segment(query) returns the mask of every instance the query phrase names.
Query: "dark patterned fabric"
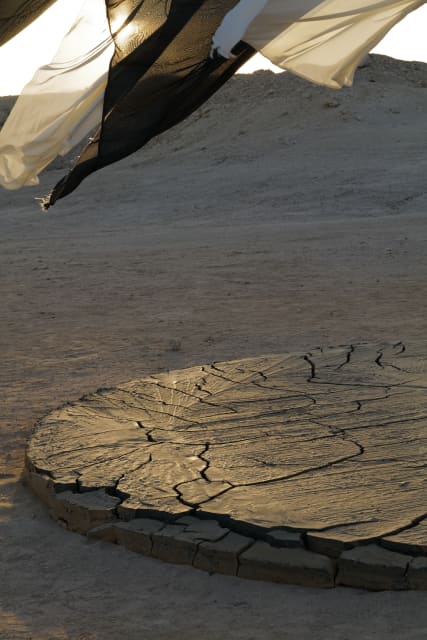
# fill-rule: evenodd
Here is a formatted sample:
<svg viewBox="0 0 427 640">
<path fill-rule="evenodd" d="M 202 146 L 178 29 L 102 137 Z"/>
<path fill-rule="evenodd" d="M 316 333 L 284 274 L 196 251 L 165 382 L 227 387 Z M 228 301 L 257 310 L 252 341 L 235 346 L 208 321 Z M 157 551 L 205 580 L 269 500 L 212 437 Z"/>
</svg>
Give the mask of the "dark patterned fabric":
<svg viewBox="0 0 427 640">
<path fill-rule="evenodd" d="M 256 52 L 248 45 L 241 42 L 235 49 L 235 57 L 229 60 L 219 57 L 213 59 L 209 56 L 212 36 L 228 11 L 236 4 L 238 0 L 106 0 L 111 29 L 115 43 L 115 52 L 111 63 L 107 88 L 105 94 L 102 127 L 84 150 L 73 169 L 55 188 L 45 203 L 46 208 L 75 189 L 89 174 L 136 151 L 154 137 L 187 117 L 229 79 L 239 67 Z"/>
<path fill-rule="evenodd" d="M 0 47 L 27 26 L 47 9 L 51 5 L 56 1 L 54 0 L 0 0 Z"/>
</svg>

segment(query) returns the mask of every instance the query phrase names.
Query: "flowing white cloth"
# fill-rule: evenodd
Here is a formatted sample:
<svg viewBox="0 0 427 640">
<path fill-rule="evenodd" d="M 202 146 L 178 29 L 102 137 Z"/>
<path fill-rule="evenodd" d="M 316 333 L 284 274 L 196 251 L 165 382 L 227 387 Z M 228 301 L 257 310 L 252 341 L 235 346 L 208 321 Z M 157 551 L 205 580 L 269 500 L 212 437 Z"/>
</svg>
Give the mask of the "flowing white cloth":
<svg viewBox="0 0 427 640">
<path fill-rule="evenodd" d="M 213 38 L 213 48 L 226 57 L 230 57 L 232 48 L 240 40 L 247 42 L 277 65 L 315 83 L 337 88 L 351 84 L 358 64 L 363 58 L 385 35 L 392 27 L 410 12 L 425 4 L 424 0 L 246 0 L 241 0 L 226 16 Z"/>
<path fill-rule="evenodd" d="M 0 185 L 10 190 L 39 183 L 37 176 L 57 155 L 64 155 L 101 122 L 102 116 L 103 100 L 109 65 L 114 49 L 106 15 L 105 0 L 86 0 L 79 14 L 64 39 L 52 63 L 40 68 L 20 96 L 0 133 Z"/>
<path fill-rule="evenodd" d="M 10 189 L 38 183 L 38 174 L 58 155 L 64 155 L 101 122 L 104 95 L 109 65 L 114 49 L 106 14 L 105 0 L 85 0 L 80 13 L 62 43 L 52 63 L 38 70 L 32 80 L 25 88 L 0 133 L 0 185 Z M 233 46 L 242 39 L 278 65 L 313 82 L 333 87 L 351 84 L 357 64 L 382 38 L 388 30 L 408 13 L 424 4 L 426 0 L 242 0 L 227 14 L 213 38 L 213 48 L 226 57 L 230 57 Z"/>
</svg>

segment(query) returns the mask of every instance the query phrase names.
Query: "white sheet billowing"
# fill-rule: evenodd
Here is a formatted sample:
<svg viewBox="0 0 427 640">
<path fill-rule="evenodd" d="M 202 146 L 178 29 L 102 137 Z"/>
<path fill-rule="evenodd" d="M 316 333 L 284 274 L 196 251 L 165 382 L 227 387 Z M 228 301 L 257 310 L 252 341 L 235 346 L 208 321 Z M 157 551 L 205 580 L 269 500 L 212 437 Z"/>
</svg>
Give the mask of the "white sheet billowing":
<svg viewBox="0 0 427 640">
<path fill-rule="evenodd" d="M 105 0 L 80 0 L 81 11 L 62 43 L 52 63 L 39 69 L 32 80 L 25 88 L 0 133 L 0 185 L 10 189 L 38 183 L 38 174 L 58 155 L 64 155 L 101 122 L 104 96 L 109 66 L 114 50 L 114 45 L 108 26 Z M 242 0 L 227 14 L 213 37 L 212 47 L 225 57 L 231 57 L 233 46 L 243 40 L 269 58 L 272 62 L 313 82 L 333 87 L 351 84 L 358 62 L 381 40 L 388 30 L 408 13 L 425 4 L 425 0 Z"/>
<path fill-rule="evenodd" d="M 95 127 L 101 122 L 104 94 L 110 61 L 114 51 L 114 46 L 109 29 L 106 13 L 105 0 L 85 0 L 82 9 L 69 30 L 51 64 L 41 67 L 19 97 L 0 134 L 0 186 L 11 189 L 38 184 L 38 174 L 58 155 L 66 154 Z"/>
<path fill-rule="evenodd" d="M 226 16 L 213 38 L 213 47 L 228 58 L 231 54 L 231 49 L 240 40 L 244 40 L 277 65 L 315 83 L 337 88 L 351 84 L 358 64 L 363 58 L 385 35 L 389 30 L 407 14 L 425 4 L 424 0 L 242 0 Z"/>
<path fill-rule="evenodd" d="M 232 57 L 232 49 L 239 41 L 243 39 L 244 35 L 252 21 L 257 17 L 268 2 L 268 0 L 241 0 L 225 17 L 212 39 L 212 50 L 226 58 Z"/>
</svg>

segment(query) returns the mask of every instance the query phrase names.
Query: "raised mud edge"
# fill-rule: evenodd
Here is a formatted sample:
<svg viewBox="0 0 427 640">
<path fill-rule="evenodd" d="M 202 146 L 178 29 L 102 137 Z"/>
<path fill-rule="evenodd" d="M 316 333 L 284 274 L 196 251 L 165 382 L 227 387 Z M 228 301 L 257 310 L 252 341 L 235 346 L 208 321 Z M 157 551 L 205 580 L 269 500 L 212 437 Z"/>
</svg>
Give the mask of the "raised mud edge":
<svg viewBox="0 0 427 640">
<path fill-rule="evenodd" d="M 330 588 L 339 585 L 375 590 L 427 590 L 427 558 L 408 555 L 387 549 L 374 541 L 341 551 L 337 556 L 335 549 L 331 556 L 318 553 L 307 548 L 308 537 L 303 531 L 299 536 L 291 530 L 288 535 L 276 536 L 267 531 L 255 539 L 223 526 L 215 519 L 202 519 L 188 515 L 161 519 L 157 517 L 137 517 L 131 520 L 122 519 L 119 507 L 122 499 L 102 489 L 79 494 L 75 484 L 57 486 L 49 475 L 33 468 L 27 458 L 23 478 L 24 483 L 47 505 L 50 516 L 67 528 L 85 535 L 91 540 L 99 540 L 121 545 L 132 551 L 173 563 L 186 564 L 211 573 L 234 575 L 244 578 L 315 587 Z"/>
</svg>

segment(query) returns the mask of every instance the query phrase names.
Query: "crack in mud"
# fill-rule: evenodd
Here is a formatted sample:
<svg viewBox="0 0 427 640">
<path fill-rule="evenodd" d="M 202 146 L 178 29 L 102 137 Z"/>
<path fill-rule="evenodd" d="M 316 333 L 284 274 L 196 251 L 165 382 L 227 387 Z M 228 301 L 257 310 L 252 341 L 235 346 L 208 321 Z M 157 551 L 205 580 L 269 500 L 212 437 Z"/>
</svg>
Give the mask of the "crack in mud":
<svg viewBox="0 0 427 640">
<path fill-rule="evenodd" d="M 400 347 L 401 347 L 400 351 L 395 355 L 399 355 L 405 352 L 406 351 L 406 347 L 404 343 L 400 341 L 394 344 L 393 343 L 393 348 Z"/>
<path fill-rule="evenodd" d="M 309 364 L 310 368 L 310 376 L 307 380 L 307 382 L 312 382 L 316 377 L 316 366 L 314 360 L 311 359 L 313 354 L 309 353 L 304 356 L 303 355 L 303 360 L 307 362 Z"/>
<path fill-rule="evenodd" d="M 383 363 L 384 352 L 381 350 L 378 351 L 379 354 L 375 360 L 375 362 L 379 367 L 384 368 L 388 367 L 401 372 L 410 374 L 411 372 L 406 369 L 400 367 L 389 362 Z M 397 344 L 392 346 L 397 346 L 401 345 L 402 349 L 395 355 L 397 356 L 404 352 L 407 348 L 401 343 L 395 343 Z"/>
<path fill-rule="evenodd" d="M 205 463 L 205 467 L 204 468 L 200 470 L 200 474 L 201 478 L 208 482 L 210 482 L 209 478 L 206 475 L 207 472 L 210 466 L 210 462 L 207 458 L 203 457 L 208 453 L 210 447 L 210 443 L 206 441 L 204 450 L 199 454 L 198 455 L 199 459 Z"/>
<path fill-rule="evenodd" d="M 141 429 L 144 433 L 146 437 L 147 441 L 147 442 L 157 444 L 158 442 L 151 436 L 152 432 L 157 430 L 157 428 L 152 428 L 147 430 L 147 429 L 141 421 L 137 421 L 136 423 L 139 429 Z"/>
<path fill-rule="evenodd" d="M 199 478 L 196 478 L 184 481 L 177 484 L 172 487 L 173 491 L 177 494 L 177 498 L 181 504 L 188 506 L 192 509 L 196 510 L 204 503 L 223 494 L 225 491 L 223 490 L 210 497 L 205 501 L 201 501 L 194 503 L 192 503 L 184 499 L 183 494 L 179 487 L 203 480 L 210 485 L 214 484 L 219 481 L 211 481 L 207 475 L 207 472 L 210 466 L 210 461 L 205 456 L 210 448 L 210 442 L 205 443 L 203 450 L 196 456 L 204 463 L 204 467 L 199 472 Z M 230 489 L 233 485 L 226 481 L 222 481 L 221 484 L 228 484 Z"/>
<path fill-rule="evenodd" d="M 343 428 L 335 426 L 314 421 L 317 425 L 325 427 L 331 431 L 331 436 L 340 436 L 343 441 L 349 442 L 355 446 L 359 449 L 359 455 L 365 454 L 365 448 L 361 443 L 354 439 L 350 437 L 347 430 Z"/>
<path fill-rule="evenodd" d="M 361 455 L 364 451 L 362 445 L 356 445 L 358 448 L 358 452 L 348 456 L 344 456 L 327 463 L 313 467 L 310 467 L 301 471 L 266 480 L 246 483 L 233 483 L 227 481 L 231 486 L 225 489 L 216 495 L 200 502 L 198 506 L 205 505 L 220 496 L 221 496 L 235 488 L 272 485 L 281 482 L 292 480 L 301 476 L 313 474 L 313 473 L 324 469 L 331 468 L 336 465 L 353 459 Z"/>
<path fill-rule="evenodd" d="M 350 345 L 350 347 L 348 351 L 347 350 L 346 359 L 341 364 L 337 366 L 335 370 L 339 370 L 343 368 L 345 366 L 350 363 L 352 355 L 353 354 L 355 350 L 355 346 L 354 345 Z"/>
<path fill-rule="evenodd" d="M 364 424 L 360 426 L 348 427 L 347 426 L 346 431 L 355 431 L 365 429 L 373 429 L 377 427 L 385 427 L 396 424 L 402 424 L 422 422 L 427 420 L 427 415 L 425 415 L 415 418 L 402 419 L 396 420 L 390 420 L 383 423 L 374 423 Z M 318 423 L 321 426 L 328 427 L 328 425 L 322 424 L 319 420 Z"/>
</svg>

